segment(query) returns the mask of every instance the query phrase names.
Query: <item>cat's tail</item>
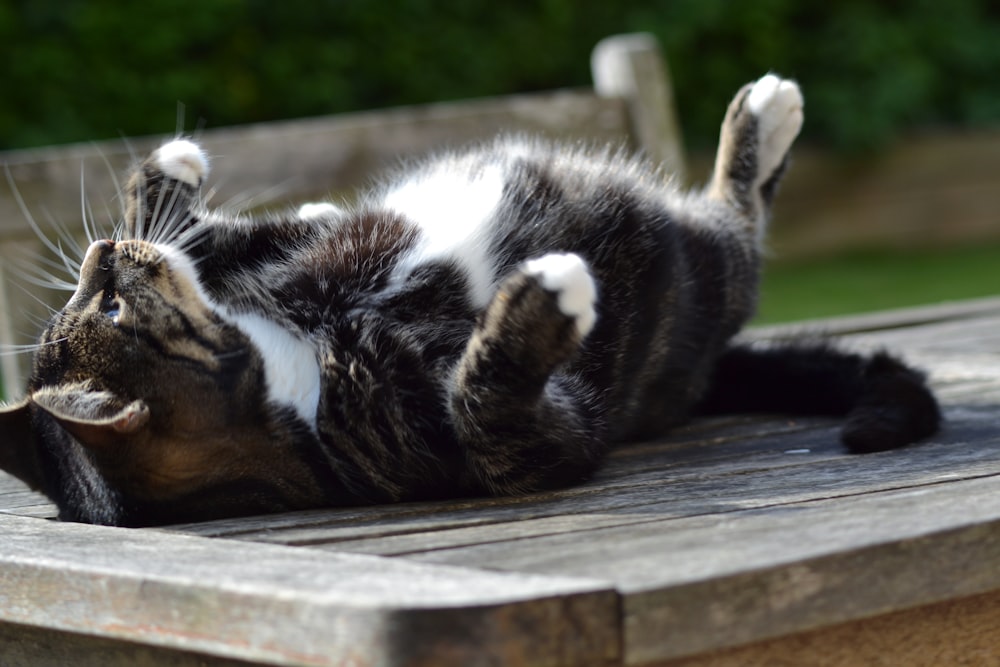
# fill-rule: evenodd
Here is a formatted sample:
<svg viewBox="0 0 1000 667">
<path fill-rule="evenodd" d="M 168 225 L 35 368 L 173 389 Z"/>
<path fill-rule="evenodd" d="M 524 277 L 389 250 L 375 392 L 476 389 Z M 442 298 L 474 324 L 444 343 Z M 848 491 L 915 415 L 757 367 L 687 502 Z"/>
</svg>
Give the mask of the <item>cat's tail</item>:
<svg viewBox="0 0 1000 667">
<path fill-rule="evenodd" d="M 846 352 L 826 343 L 738 344 L 728 348 L 718 360 L 709 389 L 697 410 L 701 414 L 744 413 L 750 412 L 801 415 L 847 416 L 841 434 L 842 443 L 851 451 L 858 453 L 880 451 L 901 447 L 932 434 L 938 429 L 941 418 L 937 401 L 926 384 L 924 375 L 883 351 L 868 355 Z"/>
</svg>

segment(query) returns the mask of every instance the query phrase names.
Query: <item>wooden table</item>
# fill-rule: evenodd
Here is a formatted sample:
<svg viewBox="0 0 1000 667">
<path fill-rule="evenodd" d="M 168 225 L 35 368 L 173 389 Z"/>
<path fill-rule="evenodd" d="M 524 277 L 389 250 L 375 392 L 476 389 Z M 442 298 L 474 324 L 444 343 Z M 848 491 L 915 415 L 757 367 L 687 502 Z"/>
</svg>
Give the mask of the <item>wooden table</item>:
<svg viewBox="0 0 1000 667">
<path fill-rule="evenodd" d="M 865 456 L 848 456 L 839 447 L 835 420 L 737 417 L 696 422 L 660 440 L 620 448 L 594 481 L 566 491 L 522 497 L 316 511 L 151 530 L 128 530 L 48 522 L 52 506 L 6 477 L 0 488 L 0 665 L 64 665 L 611 665 L 986 664 L 1000 661 L 1000 300 L 986 300 L 824 322 L 823 327 L 856 348 L 888 346 L 928 370 L 945 408 L 946 423 L 940 435 L 908 449 Z M 754 330 L 753 336 L 785 336 L 789 328 Z"/>
</svg>

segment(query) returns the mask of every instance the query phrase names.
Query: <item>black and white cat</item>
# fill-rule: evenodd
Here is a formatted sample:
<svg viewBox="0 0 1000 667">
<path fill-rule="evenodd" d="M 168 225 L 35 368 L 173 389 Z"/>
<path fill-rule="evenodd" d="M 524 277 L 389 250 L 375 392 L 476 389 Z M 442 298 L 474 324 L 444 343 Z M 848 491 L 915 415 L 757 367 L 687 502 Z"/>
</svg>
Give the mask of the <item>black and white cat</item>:
<svg viewBox="0 0 1000 667">
<path fill-rule="evenodd" d="M 42 335 L 25 399 L 0 411 L 0 466 L 52 497 L 65 520 L 122 525 L 145 525 L 314 507 L 479 494 L 513 494 L 576 483 L 591 475 L 613 443 L 653 436 L 697 412 L 755 410 L 848 415 L 842 439 L 856 452 L 898 447 L 935 431 L 938 408 L 920 374 L 885 354 L 865 357 L 818 346 L 755 348 L 728 342 L 754 311 L 760 250 L 771 199 L 804 116 L 797 84 L 769 74 L 739 91 L 726 113 L 714 175 L 704 192 L 680 193 L 653 166 L 612 151 L 575 148 L 510 136 L 463 152 L 445 153 L 395 173 L 350 207 L 315 203 L 283 216 L 248 217 L 205 208 L 198 195 L 209 168 L 203 151 L 186 139 L 165 144 L 136 169 L 126 189 L 127 211 L 118 239 L 95 242 L 87 252 L 76 291 Z"/>
</svg>

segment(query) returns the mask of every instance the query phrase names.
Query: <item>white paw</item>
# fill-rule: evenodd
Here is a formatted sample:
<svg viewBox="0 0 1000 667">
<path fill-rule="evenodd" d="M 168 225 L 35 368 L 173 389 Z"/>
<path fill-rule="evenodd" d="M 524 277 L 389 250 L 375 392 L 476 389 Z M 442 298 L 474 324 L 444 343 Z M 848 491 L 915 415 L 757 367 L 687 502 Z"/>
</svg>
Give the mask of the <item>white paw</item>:
<svg viewBox="0 0 1000 667">
<path fill-rule="evenodd" d="M 182 181 L 197 188 L 201 185 L 209 169 L 207 156 L 197 144 L 185 139 L 178 139 L 165 144 L 155 152 L 154 157 L 157 165 L 168 177 Z"/>
<path fill-rule="evenodd" d="M 767 74 L 754 84 L 747 98 L 747 108 L 758 118 L 759 153 L 759 173 L 768 178 L 784 158 L 801 128 L 804 119 L 803 110 L 804 102 L 798 85 L 793 81 L 780 78 L 772 74 Z"/>
<path fill-rule="evenodd" d="M 341 209 L 333 204 L 326 202 L 317 202 L 313 203 L 306 203 L 299 207 L 296 214 L 300 220 L 309 220 L 321 218 L 338 216 L 341 212 Z"/>
<path fill-rule="evenodd" d="M 544 288 L 558 295 L 558 306 L 563 314 L 574 319 L 578 331 L 581 337 L 586 336 L 592 328 L 596 319 L 595 305 L 596 291 L 593 279 L 584 260 L 576 254 L 549 254 L 539 258 L 525 262 L 524 269 L 527 273 L 536 277 Z"/>
</svg>

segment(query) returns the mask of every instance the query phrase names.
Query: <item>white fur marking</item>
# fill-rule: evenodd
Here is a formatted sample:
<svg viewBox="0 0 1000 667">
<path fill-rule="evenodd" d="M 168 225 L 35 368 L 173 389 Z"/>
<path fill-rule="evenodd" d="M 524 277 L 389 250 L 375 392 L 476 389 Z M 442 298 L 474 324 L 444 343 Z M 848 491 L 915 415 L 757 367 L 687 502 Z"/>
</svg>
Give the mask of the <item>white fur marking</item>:
<svg viewBox="0 0 1000 667">
<path fill-rule="evenodd" d="M 488 235 L 490 224 L 503 194 L 504 177 L 500 166 L 492 166 L 470 175 L 462 164 L 446 164 L 429 173 L 420 174 L 387 194 L 383 204 L 417 225 L 422 232 L 416 244 L 398 263 L 393 275 L 395 280 L 403 280 L 416 266 L 443 259 L 454 261 L 465 270 L 469 280 L 471 297 L 477 307 L 485 307 L 494 292 L 495 269 L 488 253 Z"/>
<path fill-rule="evenodd" d="M 596 290 L 593 279 L 584 260 L 575 254 L 550 254 L 524 263 L 524 270 L 529 274 L 537 277 L 545 289 L 558 294 L 558 305 L 563 314 L 574 319 L 581 337 L 586 336 L 592 328 L 596 319 L 594 305 L 596 297 Z"/>
<path fill-rule="evenodd" d="M 223 307 L 218 306 L 203 289 L 194 264 L 186 254 L 165 245 L 156 245 L 173 271 L 184 275 L 192 284 L 200 299 L 229 322 L 235 325 L 248 336 L 262 357 L 269 401 L 291 406 L 296 412 L 312 429 L 316 430 L 316 416 L 320 392 L 320 370 L 315 348 L 307 342 L 272 321 L 253 313 L 234 313 Z"/>
<path fill-rule="evenodd" d="M 178 139 L 163 145 L 155 153 L 155 159 L 157 164 L 164 173 L 170 177 L 187 183 L 195 187 L 200 186 L 209 169 L 207 156 L 196 143 L 183 139 Z"/>
<path fill-rule="evenodd" d="M 753 86 L 747 99 L 747 103 L 750 110 L 754 115 L 760 115 L 762 111 L 777 90 L 781 80 L 776 76 L 772 74 L 767 74 L 757 81 Z"/>
<path fill-rule="evenodd" d="M 326 202 L 313 202 L 304 204 L 298 208 L 297 215 L 300 220 L 310 220 L 337 216 L 341 213 L 341 209 L 333 204 Z"/>
<path fill-rule="evenodd" d="M 758 157 L 758 180 L 768 179 L 784 158 L 801 128 L 804 119 L 803 110 L 804 103 L 800 90 L 794 81 L 781 79 L 774 75 L 768 73 L 754 84 L 748 96 L 747 103 L 750 110 L 758 119 L 758 134 L 759 138 Z"/>
<path fill-rule="evenodd" d="M 316 418 L 320 393 L 320 370 L 315 348 L 307 342 L 272 321 L 253 313 L 229 313 L 226 318 L 240 328 L 251 340 L 257 348 L 263 360 L 269 401 L 291 406 L 296 412 L 312 429 L 316 430 Z"/>
</svg>

